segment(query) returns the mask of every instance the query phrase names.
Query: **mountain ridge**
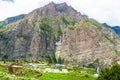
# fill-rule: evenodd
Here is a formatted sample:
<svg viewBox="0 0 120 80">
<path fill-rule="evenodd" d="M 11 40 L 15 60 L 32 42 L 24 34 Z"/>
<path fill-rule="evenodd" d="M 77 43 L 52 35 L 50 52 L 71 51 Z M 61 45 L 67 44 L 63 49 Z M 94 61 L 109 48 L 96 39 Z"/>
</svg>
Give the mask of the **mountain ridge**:
<svg viewBox="0 0 120 80">
<path fill-rule="evenodd" d="M 24 18 L 26 15 L 27 14 L 20 14 L 20 15 L 9 17 L 3 21 L 0 21 L 0 28 L 1 28 L 9 24 L 17 21 Z"/>
</svg>

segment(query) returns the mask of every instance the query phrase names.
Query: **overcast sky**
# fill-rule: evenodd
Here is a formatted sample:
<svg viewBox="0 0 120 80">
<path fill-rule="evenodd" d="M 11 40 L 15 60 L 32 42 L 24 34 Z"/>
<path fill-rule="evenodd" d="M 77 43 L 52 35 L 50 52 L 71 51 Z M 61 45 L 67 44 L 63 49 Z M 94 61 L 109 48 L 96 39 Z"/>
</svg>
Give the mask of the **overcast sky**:
<svg viewBox="0 0 120 80">
<path fill-rule="evenodd" d="M 21 14 L 28 13 L 35 9 L 45 5 L 46 4 L 47 4 L 52 1 L 54 1 L 56 3 L 66 2 L 67 4 L 72 6 L 75 9 L 83 14 L 85 14 L 89 16 L 91 18 L 93 18 L 102 23 L 106 22 L 107 23 L 110 25 L 120 25 L 120 0 L 0 0 L 0 21 L 5 19 L 6 18 L 11 16 L 15 16 Z"/>
</svg>

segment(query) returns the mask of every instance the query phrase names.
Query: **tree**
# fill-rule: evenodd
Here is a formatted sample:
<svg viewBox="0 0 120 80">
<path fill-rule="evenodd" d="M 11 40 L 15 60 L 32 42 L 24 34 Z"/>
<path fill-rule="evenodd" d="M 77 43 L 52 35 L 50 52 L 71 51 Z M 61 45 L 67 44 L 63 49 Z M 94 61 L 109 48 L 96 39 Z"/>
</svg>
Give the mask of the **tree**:
<svg viewBox="0 0 120 80">
<path fill-rule="evenodd" d="M 8 60 L 8 55 L 4 55 L 2 59 L 3 59 L 5 65 L 7 58 Z"/>
<path fill-rule="evenodd" d="M 97 80 L 120 80 L 120 65 L 118 64 L 113 65 L 111 68 L 106 68 L 105 71 L 101 73 Z"/>
</svg>

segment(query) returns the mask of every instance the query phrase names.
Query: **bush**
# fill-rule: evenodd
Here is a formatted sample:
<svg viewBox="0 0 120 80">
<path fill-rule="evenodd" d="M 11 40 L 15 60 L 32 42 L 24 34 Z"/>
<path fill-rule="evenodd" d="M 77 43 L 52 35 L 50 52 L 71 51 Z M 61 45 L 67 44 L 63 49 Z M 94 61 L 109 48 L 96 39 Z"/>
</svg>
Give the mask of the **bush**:
<svg viewBox="0 0 120 80">
<path fill-rule="evenodd" d="M 85 74 L 85 77 L 88 78 L 90 76 L 87 74 Z"/>
<path fill-rule="evenodd" d="M 67 28 L 70 30 L 74 30 L 75 28 L 75 26 L 71 26 Z"/>
<path fill-rule="evenodd" d="M 113 65 L 111 68 L 106 68 L 105 71 L 101 73 L 97 80 L 120 80 L 120 65 L 118 64 Z"/>
</svg>

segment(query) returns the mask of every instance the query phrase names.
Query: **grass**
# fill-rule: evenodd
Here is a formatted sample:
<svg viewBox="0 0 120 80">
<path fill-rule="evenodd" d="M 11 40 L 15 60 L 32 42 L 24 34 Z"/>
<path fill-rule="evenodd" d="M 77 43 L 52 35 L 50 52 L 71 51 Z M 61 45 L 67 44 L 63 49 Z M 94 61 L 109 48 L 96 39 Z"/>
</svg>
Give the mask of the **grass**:
<svg viewBox="0 0 120 80">
<path fill-rule="evenodd" d="M 68 68 L 69 72 L 70 73 L 57 73 L 47 72 L 43 72 L 41 77 L 36 77 L 38 74 L 34 72 L 30 72 L 30 70 L 28 73 L 27 71 L 30 69 L 33 69 L 34 71 L 34 68 L 26 67 L 22 70 L 19 71 L 26 72 L 27 72 L 26 74 L 22 75 L 18 75 L 9 73 L 6 68 L 4 68 L 0 66 L 0 80 L 96 80 L 96 77 L 95 79 L 93 75 L 95 72 L 96 71 L 91 68 L 85 68 L 87 69 L 81 68 L 76 68 L 78 67 L 74 68 L 76 67 L 70 69 L 70 71 Z M 38 68 L 38 69 L 42 70 L 40 69 L 45 69 L 45 66 L 43 67 Z M 0 61 L 0 64 L 2 64 L 4 63 Z M 7 66 L 9 63 L 6 62 Z M 48 67 L 47 65 L 46 68 Z M 49 67 L 51 67 L 50 65 Z"/>
<path fill-rule="evenodd" d="M 66 74 L 64 73 L 44 73 L 43 76 L 38 79 L 39 80 L 97 80 L 92 76 L 94 75 L 80 73 L 76 72 L 71 72 Z"/>
<path fill-rule="evenodd" d="M 6 69 L 2 67 L 0 67 L 0 72 L 6 72 Z"/>
<path fill-rule="evenodd" d="M 24 76 L 28 78 L 34 77 L 38 74 L 34 72 L 28 72 L 30 73 L 26 73 Z"/>
<path fill-rule="evenodd" d="M 38 80 L 96 80 L 93 76 L 93 74 L 83 73 L 75 72 L 72 72 L 68 73 L 43 73 L 41 77 L 35 79 Z M 0 80 L 2 79 L 7 80 L 11 80 L 15 78 L 17 79 L 15 80 L 24 80 L 22 79 L 28 80 L 35 77 L 37 74 L 33 72 L 30 72 L 22 76 L 17 76 L 9 73 L 3 72 L 4 71 L 6 70 L 0 68 Z M 2 70 L 2 73 L 1 72 Z"/>
</svg>

